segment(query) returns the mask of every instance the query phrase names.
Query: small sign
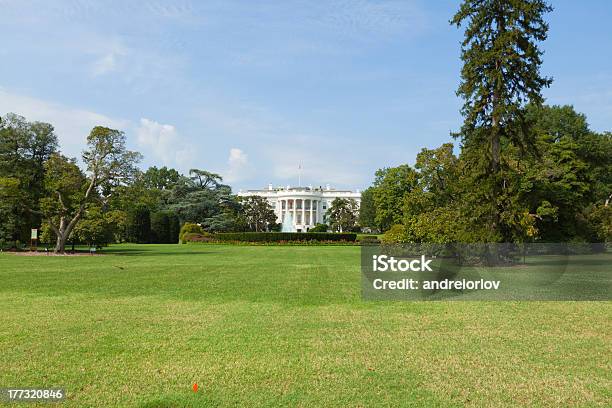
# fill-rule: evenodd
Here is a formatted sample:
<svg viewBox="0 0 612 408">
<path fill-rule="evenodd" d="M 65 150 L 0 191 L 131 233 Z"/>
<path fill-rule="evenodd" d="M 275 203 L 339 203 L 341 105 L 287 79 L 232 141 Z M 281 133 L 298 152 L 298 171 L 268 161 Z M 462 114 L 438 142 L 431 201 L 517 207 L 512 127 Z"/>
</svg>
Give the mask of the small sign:
<svg viewBox="0 0 612 408">
<path fill-rule="evenodd" d="M 31 239 L 36 240 L 38 237 L 38 230 L 36 229 L 31 229 Z"/>
</svg>

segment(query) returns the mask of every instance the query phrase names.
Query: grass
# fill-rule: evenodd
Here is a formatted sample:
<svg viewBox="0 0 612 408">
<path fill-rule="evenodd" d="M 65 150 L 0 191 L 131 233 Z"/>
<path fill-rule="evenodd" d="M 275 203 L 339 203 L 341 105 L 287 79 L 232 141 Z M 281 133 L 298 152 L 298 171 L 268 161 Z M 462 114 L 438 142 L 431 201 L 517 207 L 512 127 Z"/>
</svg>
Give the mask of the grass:
<svg viewBox="0 0 612 408">
<path fill-rule="evenodd" d="M 359 247 L 332 247 L 188 245 L 120 245 L 105 249 L 106 256 L 56 257 L 26 257 L 0 253 L 0 387 L 65 387 L 68 397 L 62 407 L 82 407 L 317 406 L 609 406 L 612 398 L 611 302 L 364 302 L 360 296 Z M 197 394 L 190 389 L 194 382 L 200 384 Z"/>
</svg>

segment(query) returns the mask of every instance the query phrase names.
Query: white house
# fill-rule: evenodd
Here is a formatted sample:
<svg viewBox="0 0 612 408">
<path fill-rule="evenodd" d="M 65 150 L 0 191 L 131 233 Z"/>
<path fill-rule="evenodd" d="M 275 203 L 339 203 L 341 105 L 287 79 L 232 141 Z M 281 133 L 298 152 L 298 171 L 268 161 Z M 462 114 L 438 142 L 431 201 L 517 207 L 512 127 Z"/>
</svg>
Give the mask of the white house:
<svg viewBox="0 0 612 408">
<path fill-rule="evenodd" d="M 327 218 L 326 214 L 334 199 L 339 198 L 354 199 L 359 206 L 361 198 L 361 191 L 339 190 L 331 188 L 329 184 L 324 187 L 313 188 L 312 186 L 304 187 L 273 187 L 271 183 L 267 189 L 242 191 L 238 192 L 238 196 L 260 196 L 266 198 L 274 209 L 278 222 L 283 224 L 283 231 L 288 232 L 306 232 L 318 223 L 327 223 Z"/>
</svg>

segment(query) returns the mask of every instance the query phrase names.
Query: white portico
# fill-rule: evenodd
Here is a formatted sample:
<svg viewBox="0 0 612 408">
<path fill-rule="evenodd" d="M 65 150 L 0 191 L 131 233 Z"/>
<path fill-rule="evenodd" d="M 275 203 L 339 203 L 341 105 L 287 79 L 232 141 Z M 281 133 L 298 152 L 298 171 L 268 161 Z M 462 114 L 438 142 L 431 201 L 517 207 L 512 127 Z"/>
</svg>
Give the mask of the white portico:
<svg viewBox="0 0 612 408">
<path fill-rule="evenodd" d="M 278 222 L 283 224 L 283 231 L 300 232 L 306 232 L 318 223 L 327 223 L 327 218 L 326 214 L 334 199 L 339 198 L 353 199 L 360 205 L 361 194 L 359 190 L 354 192 L 349 190 L 338 190 L 331 188 L 329 184 L 324 187 L 313 188 L 312 186 L 306 187 L 274 187 L 270 184 L 267 189 L 240 191 L 238 196 L 260 196 L 266 198 L 274 209 Z"/>
</svg>

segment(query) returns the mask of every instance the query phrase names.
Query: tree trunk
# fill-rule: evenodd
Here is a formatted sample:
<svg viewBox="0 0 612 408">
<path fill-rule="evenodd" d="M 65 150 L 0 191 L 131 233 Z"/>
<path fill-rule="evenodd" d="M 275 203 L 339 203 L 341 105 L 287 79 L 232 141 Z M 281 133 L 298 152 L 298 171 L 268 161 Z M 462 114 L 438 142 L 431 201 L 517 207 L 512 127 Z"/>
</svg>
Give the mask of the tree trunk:
<svg viewBox="0 0 612 408">
<path fill-rule="evenodd" d="M 493 124 L 491 138 L 491 152 L 492 158 L 491 162 L 492 172 L 496 175 L 499 169 L 501 151 L 500 153 L 500 140 L 498 126 L 498 122 L 497 118 L 493 118 Z"/>
<path fill-rule="evenodd" d="M 78 221 L 81 215 L 81 211 L 78 211 L 74 218 L 66 226 L 66 221 L 63 215 L 60 219 L 60 228 L 55 230 L 57 237 L 56 246 L 54 250 L 55 253 L 65 253 L 65 245 L 68 238 L 71 232 Z"/>
<path fill-rule="evenodd" d="M 56 253 L 64 253 L 65 251 L 65 247 L 66 237 L 64 236 L 58 235 L 57 238 L 56 245 L 54 251 Z"/>
</svg>

